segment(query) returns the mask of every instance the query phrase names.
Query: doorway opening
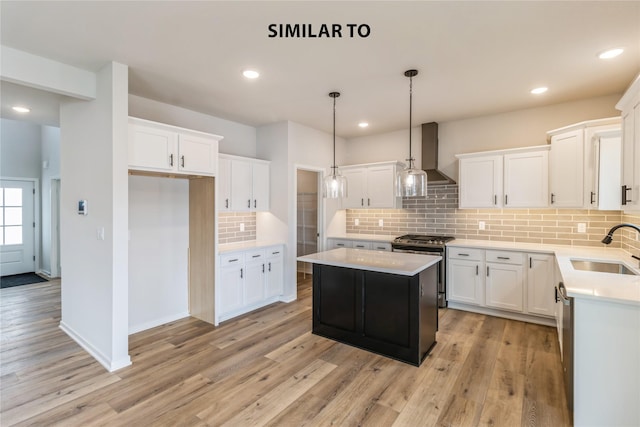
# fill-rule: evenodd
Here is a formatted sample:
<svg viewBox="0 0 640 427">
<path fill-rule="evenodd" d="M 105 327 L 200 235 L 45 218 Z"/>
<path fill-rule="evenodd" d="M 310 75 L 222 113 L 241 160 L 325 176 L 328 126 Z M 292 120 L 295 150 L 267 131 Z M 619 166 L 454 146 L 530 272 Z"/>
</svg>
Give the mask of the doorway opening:
<svg viewBox="0 0 640 427">
<path fill-rule="evenodd" d="M 320 187 L 321 185 L 321 171 L 301 168 L 296 169 L 296 195 L 297 205 L 296 240 L 296 257 L 318 252 L 320 248 L 320 238 L 322 203 Z M 302 280 L 306 280 L 312 271 L 312 267 L 310 263 L 297 262 L 297 272 L 298 282 Z"/>
</svg>

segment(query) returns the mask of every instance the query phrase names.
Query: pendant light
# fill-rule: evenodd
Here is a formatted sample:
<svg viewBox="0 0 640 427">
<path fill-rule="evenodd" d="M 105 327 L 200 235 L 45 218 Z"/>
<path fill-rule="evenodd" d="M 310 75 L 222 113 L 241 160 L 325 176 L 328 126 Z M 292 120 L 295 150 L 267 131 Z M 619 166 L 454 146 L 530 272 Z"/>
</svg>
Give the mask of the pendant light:
<svg viewBox="0 0 640 427">
<path fill-rule="evenodd" d="M 328 94 L 333 100 L 333 164 L 331 167 L 331 174 L 325 177 L 323 181 L 323 197 L 328 198 L 340 198 L 347 197 L 347 182 L 345 177 L 340 175 L 335 159 L 335 145 L 336 135 L 335 137 L 336 129 L 335 121 L 336 103 L 336 98 L 340 96 L 340 92 L 332 92 Z"/>
<path fill-rule="evenodd" d="M 404 75 L 410 79 L 409 128 L 409 158 L 405 160 L 409 163 L 405 169 L 398 173 L 397 178 L 397 195 L 403 197 L 426 197 L 427 187 L 427 176 L 425 171 L 415 168 L 414 163 L 415 160 L 412 156 L 411 145 L 412 121 L 412 78 L 418 74 L 417 70 L 412 69 L 405 72 Z"/>
</svg>

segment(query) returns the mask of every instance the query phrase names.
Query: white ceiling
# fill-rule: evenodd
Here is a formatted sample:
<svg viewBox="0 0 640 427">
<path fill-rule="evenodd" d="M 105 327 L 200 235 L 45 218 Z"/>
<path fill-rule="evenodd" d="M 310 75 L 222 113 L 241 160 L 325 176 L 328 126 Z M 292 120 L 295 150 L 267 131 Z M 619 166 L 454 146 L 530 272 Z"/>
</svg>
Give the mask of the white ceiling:
<svg viewBox="0 0 640 427">
<path fill-rule="evenodd" d="M 414 124 L 432 121 L 441 122 L 622 92 L 640 70 L 640 1 L 488 2 L 396 2 L 270 2 L 184 2 L 23 2 L 1 1 L 1 44 L 94 71 L 112 60 L 129 65 L 130 93 L 254 126 L 287 119 L 331 133 L 332 102 L 327 93 L 336 90 L 343 94 L 337 101 L 337 135 L 347 138 L 402 129 L 408 126 L 408 81 L 403 72 L 411 67 L 420 70 L 414 81 Z M 368 24 L 372 30 L 368 38 L 344 38 L 269 38 L 268 24 L 286 24 L 312 24 L 316 29 L 322 24 Z M 606 62 L 596 58 L 599 52 L 620 45 L 626 49 L 622 56 Z M 246 68 L 257 68 L 263 76 L 253 82 L 242 78 L 241 71 Z M 2 84 L 3 105 L 21 94 Z M 550 87 L 546 95 L 532 96 L 528 90 L 541 85 Z M 367 130 L 358 129 L 357 123 L 364 119 L 371 124 Z"/>
</svg>

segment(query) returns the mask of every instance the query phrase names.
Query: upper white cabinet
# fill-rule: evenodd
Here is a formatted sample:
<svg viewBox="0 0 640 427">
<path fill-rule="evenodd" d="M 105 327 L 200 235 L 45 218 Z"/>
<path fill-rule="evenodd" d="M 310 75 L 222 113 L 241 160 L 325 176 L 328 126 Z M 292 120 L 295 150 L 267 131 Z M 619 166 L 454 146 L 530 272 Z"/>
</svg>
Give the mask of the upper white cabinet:
<svg viewBox="0 0 640 427">
<path fill-rule="evenodd" d="M 615 107 L 622 112 L 622 160 L 621 202 L 623 211 L 640 211 L 640 76 L 639 74 Z"/>
<path fill-rule="evenodd" d="M 218 205 L 220 211 L 269 211 L 270 185 L 270 165 L 268 161 L 221 154 L 218 166 L 219 170 L 218 183 Z"/>
<path fill-rule="evenodd" d="M 551 145 L 549 166 L 550 206 L 560 208 L 580 208 L 618 210 L 620 206 L 620 119 L 615 117 L 582 122 L 547 132 Z"/>
<path fill-rule="evenodd" d="M 459 160 L 459 187 L 460 195 L 459 208 L 518 207 L 546 207 L 548 203 L 548 155 L 549 145 L 532 147 L 476 153 L 463 154 L 455 155 Z"/>
<path fill-rule="evenodd" d="M 215 176 L 217 168 L 218 142 L 223 138 L 220 136 L 199 132 L 136 118 L 130 117 L 129 122 L 128 151 L 128 159 L 129 169 L 134 170 L 153 172 L 192 175 Z"/>
<path fill-rule="evenodd" d="M 398 171 L 403 165 L 397 162 L 390 162 L 362 165 L 345 166 L 341 168 L 342 174 L 346 177 L 347 183 L 347 197 L 342 199 L 342 208 L 348 209 L 363 208 L 402 208 L 402 201 L 401 197 L 396 197 L 395 190 L 395 185 L 396 175 Z"/>
</svg>

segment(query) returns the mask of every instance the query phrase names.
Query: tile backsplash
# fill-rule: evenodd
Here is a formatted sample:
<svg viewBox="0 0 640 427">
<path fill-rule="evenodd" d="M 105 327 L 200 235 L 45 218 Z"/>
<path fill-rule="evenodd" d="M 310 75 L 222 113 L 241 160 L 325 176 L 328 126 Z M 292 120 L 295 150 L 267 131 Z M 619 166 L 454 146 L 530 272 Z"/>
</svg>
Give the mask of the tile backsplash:
<svg viewBox="0 0 640 427">
<path fill-rule="evenodd" d="M 391 235 L 400 235 L 408 233 L 452 235 L 459 239 L 468 239 L 603 247 L 601 241 L 611 227 L 622 222 L 640 224 L 640 216 L 625 214 L 620 211 L 604 211 L 581 209 L 458 209 L 458 185 L 445 185 L 428 187 L 427 198 L 403 198 L 403 209 L 358 209 L 346 211 L 346 233 L 355 233 Z M 633 253 L 640 251 L 640 243 L 636 239 L 636 232 L 630 229 L 621 229 L 616 234 L 620 233 L 610 246 L 621 247 Z M 578 223 L 585 223 L 585 233 L 578 233 Z M 479 230 L 479 222 L 484 222 L 485 230 Z M 383 219 L 383 227 L 379 226 L 379 219 Z M 355 219 L 359 219 L 359 226 L 355 225 Z"/>
<path fill-rule="evenodd" d="M 220 244 L 240 242 L 245 241 L 256 240 L 256 212 L 237 212 L 235 213 L 220 213 L 218 219 L 218 235 Z M 241 224 L 244 224 L 244 231 L 240 231 Z"/>
</svg>

